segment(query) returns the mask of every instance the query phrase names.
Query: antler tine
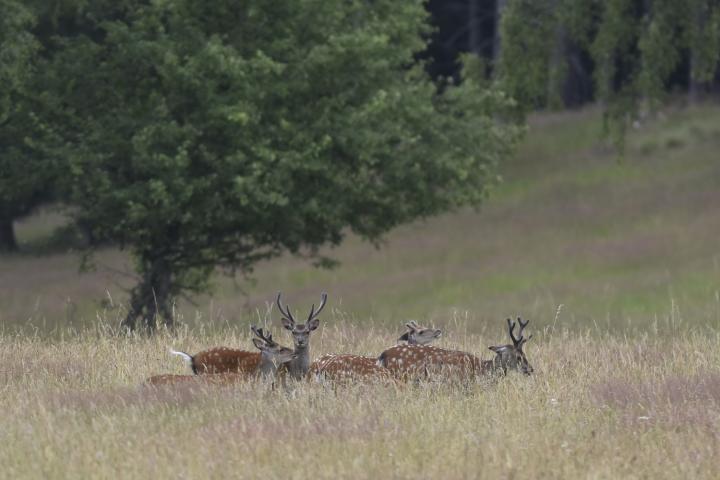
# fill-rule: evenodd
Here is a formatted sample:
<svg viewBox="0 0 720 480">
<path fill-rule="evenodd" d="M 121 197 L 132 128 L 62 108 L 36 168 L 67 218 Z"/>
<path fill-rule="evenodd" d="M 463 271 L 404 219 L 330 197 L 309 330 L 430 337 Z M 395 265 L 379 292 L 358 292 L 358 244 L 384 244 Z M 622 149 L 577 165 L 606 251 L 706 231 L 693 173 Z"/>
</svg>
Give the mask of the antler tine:
<svg viewBox="0 0 720 480">
<path fill-rule="evenodd" d="M 251 329 L 256 336 L 268 343 L 274 343 L 272 339 L 272 336 L 268 331 L 267 336 L 265 333 L 263 329 L 264 328 L 258 328 L 253 325 L 251 325 Z"/>
<path fill-rule="evenodd" d="M 519 340 L 522 344 L 526 342 L 532 338 L 532 334 L 530 335 L 526 338 L 523 336 L 523 332 L 525 328 L 529 323 L 530 319 L 523 322 L 521 318 L 519 317 L 518 316 L 518 321 L 520 325 L 519 334 Z"/>
<path fill-rule="evenodd" d="M 308 322 L 318 316 L 323 309 L 327 301 L 327 293 L 323 292 L 321 295 L 321 302 L 316 312 L 314 305 L 315 304 L 312 305 L 309 317 L 308 318 Z"/>
<path fill-rule="evenodd" d="M 513 334 L 513 331 L 516 325 L 514 321 L 513 321 L 509 318 L 507 318 L 507 320 L 509 335 L 514 345 L 518 345 L 519 341 Z"/>
<path fill-rule="evenodd" d="M 529 320 L 523 322 L 522 318 L 521 317 L 517 317 L 517 320 L 520 326 L 519 331 L 519 335 L 520 339 L 522 339 L 524 328 L 528 325 L 529 321 Z"/>
<path fill-rule="evenodd" d="M 276 303 L 282 315 L 288 320 L 294 323 L 295 323 L 295 320 L 289 308 L 289 306 L 286 306 L 284 310 L 280 300 L 281 298 L 281 292 L 278 292 L 277 298 L 276 299 Z"/>
<path fill-rule="evenodd" d="M 261 337 L 261 333 L 258 332 L 260 332 L 255 325 L 250 325 L 250 328 L 251 330 L 256 336 Z"/>
</svg>

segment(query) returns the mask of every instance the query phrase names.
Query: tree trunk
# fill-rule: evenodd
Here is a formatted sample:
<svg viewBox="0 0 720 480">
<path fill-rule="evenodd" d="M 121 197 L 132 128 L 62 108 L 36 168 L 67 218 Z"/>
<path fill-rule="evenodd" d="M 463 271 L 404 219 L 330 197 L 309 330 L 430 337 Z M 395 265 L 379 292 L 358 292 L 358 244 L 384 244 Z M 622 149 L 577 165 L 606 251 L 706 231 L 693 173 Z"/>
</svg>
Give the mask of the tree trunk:
<svg viewBox="0 0 720 480">
<path fill-rule="evenodd" d="M 156 261 L 151 263 L 140 283 L 131 290 L 130 305 L 128 312 L 122 326 L 129 331 L 135 330 L 137 326 L 137 320 L 141 318 L 141 325 L 146 332 L 152 334 L 161 319 L 167 328 L 173 328 L 174 322 L 172 311 L 172 274 L 164 261 Z"/>
<path fill-rule="evenodd" d="M 502 14 L 504 9 L 506 5 L 506 0 L 496 0 L 495 9 L 495 32 L 493 44 L 493 64 L 495 69 L 499 63 L 501 52 L 501 24 Z"/>
<path fill-rule="evenodd" d="M 693 47 L 690 48 L 690 60 L 688 84 L 688 98 L 691 103 L 699 103 L 702 99 L 707 89 L 707 82 L 701 81 L 700 63 L 696 49 Z M 694 27 L 699 33 L 705 30 L 705 16 L 707 13 L 704 5 L 696 5 L 693 14 Z"/>
<path fill-rule="evenodd" d="M 478 0 L 468 0 L 468 28 L 469 32 L 468 39 L 468 51 L 479 56 L 481 54 L 480 49 L 480 32 L 478 26 Z"/>
<path fill-rule="evenodd" d="M 13 219 L 5 217 L 0 217 L 0 252 L 14 252 L 18 250 L 18 247 L 14 230 Z"/>
<path fill-rule="evenodd" d="M 567 41 L 566 46 L 566 54 L 568 71 L 562 89 L 562 97 L 564 105 L 569 108 L 577 107 L 591 101 L 593 96 L 593 80 L 591 75 L 583 62 L 583 52 L 573 41 Z"/>
<path fill-rule="evenodd" d="M 559 110 L 565 107 L 563 95 L 565 81 L 567 77 L 566 48 L 566 37 L 564 29 L 562 25 L 558 23 L 555 27 L 553 36 L 554 38 L 549 60 L 548 77 L 548 81 L 546 93 L 547 103 L 550 108 Z"/>
</svg>

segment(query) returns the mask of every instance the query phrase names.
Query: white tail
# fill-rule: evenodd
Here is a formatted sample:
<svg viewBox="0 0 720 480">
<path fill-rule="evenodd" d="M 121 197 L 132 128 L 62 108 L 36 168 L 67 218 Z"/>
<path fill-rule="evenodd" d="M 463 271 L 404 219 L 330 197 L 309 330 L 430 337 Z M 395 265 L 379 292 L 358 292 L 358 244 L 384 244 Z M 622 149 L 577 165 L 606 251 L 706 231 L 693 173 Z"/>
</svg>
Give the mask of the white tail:
<svg viewBox="0 0 720 480">
<path fill-rule="evenodd" d="M 169 349 L 170 354 L 175 355 L 181 356 L 184 360 L 190 364 L 192 364 L 193 360 L 192 356 L 184 352 L 180 351 L 176 351 L 172 349 Z"/>
</svg>

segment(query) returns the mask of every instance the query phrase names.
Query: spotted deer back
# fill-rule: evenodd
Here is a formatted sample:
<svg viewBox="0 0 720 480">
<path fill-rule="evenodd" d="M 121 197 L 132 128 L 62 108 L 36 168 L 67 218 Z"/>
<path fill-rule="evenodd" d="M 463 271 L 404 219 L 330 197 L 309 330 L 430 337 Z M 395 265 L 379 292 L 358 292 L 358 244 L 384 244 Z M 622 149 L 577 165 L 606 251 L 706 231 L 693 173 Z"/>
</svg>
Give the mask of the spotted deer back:
<svg viewBox="0 0 720 480">
<path fill-rule="evenodd" d="M 465 352 L 445 349 L 428 345 L 397 345 L 384 351 L 378 359 L 378 364 L 388 369 L 394 376 L 401 378 L 425 376 L 431 373 L 438 373 L 444 371 L 467 375 L 482 372 L 485 368 L 482 361 L 474 355 Z"/>
<path fill-rule="evenodd" d="M 320 380 L 328 380 L 336 382 L 370 379 L 385 381 L 390 380 L 392 376 L 390 372 L 385 368 L 378 365 L 376 359 L 370 357 L 348 354 L 326 354 L 312 364 L 308 373 L 308 377 Z"/>
<path fill-rule="evenodd" d="M 257 352 L 251 352 L 224 347 L 220 347 L 200 352 L 193 357 L 193 371 L 198 374 L 240 373 L 248 375 L 255 374 L 260 363 L 261 359 L 261 353 Z"/>
</svg>

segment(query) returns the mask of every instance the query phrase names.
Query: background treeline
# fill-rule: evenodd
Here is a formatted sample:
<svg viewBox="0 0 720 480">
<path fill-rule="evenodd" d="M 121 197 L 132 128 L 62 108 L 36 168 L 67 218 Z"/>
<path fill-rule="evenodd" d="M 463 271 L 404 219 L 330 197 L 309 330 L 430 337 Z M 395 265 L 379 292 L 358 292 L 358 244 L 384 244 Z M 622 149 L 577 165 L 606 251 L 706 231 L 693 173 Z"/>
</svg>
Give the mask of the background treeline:
<svg viewBox="0 0 720 480">
<path fill-rule="evenodd" d="M 140 279 L 131 291 L 125 327 L 133 328 L 139 318 L 150 329 L 159 315 L 169 324 L 173 297 L 206 290 L 213 271 L 250 273 L 255 262 L 290 251 L 327 266 L 333 261 L 318 254 L 320 246 L 340 243 L 349 231 L 374 242 L 395 226 L 466 205 L 479 205 L 497 179 L 497 165 L 511 153 L 522 131 L 523 114 L 539 108 L 564 108 L 597 101 L 604 106 L 607 131 L 621 150 L 625 128 L 670 93 L 683 91 L 695 100 L 719 88 L 720 8 L 717 1 L 621 0 L 531 0 L 395 2 L 295 0 L 278 6 L 267 2 L 121 1 L 0 1 L 0 250 L 17 249 L 12 223 L 45 202 L 66 204 L 79 231 L 83 232 L 88 253 L 103 242 L 130 250 Z"/>
</svg>

